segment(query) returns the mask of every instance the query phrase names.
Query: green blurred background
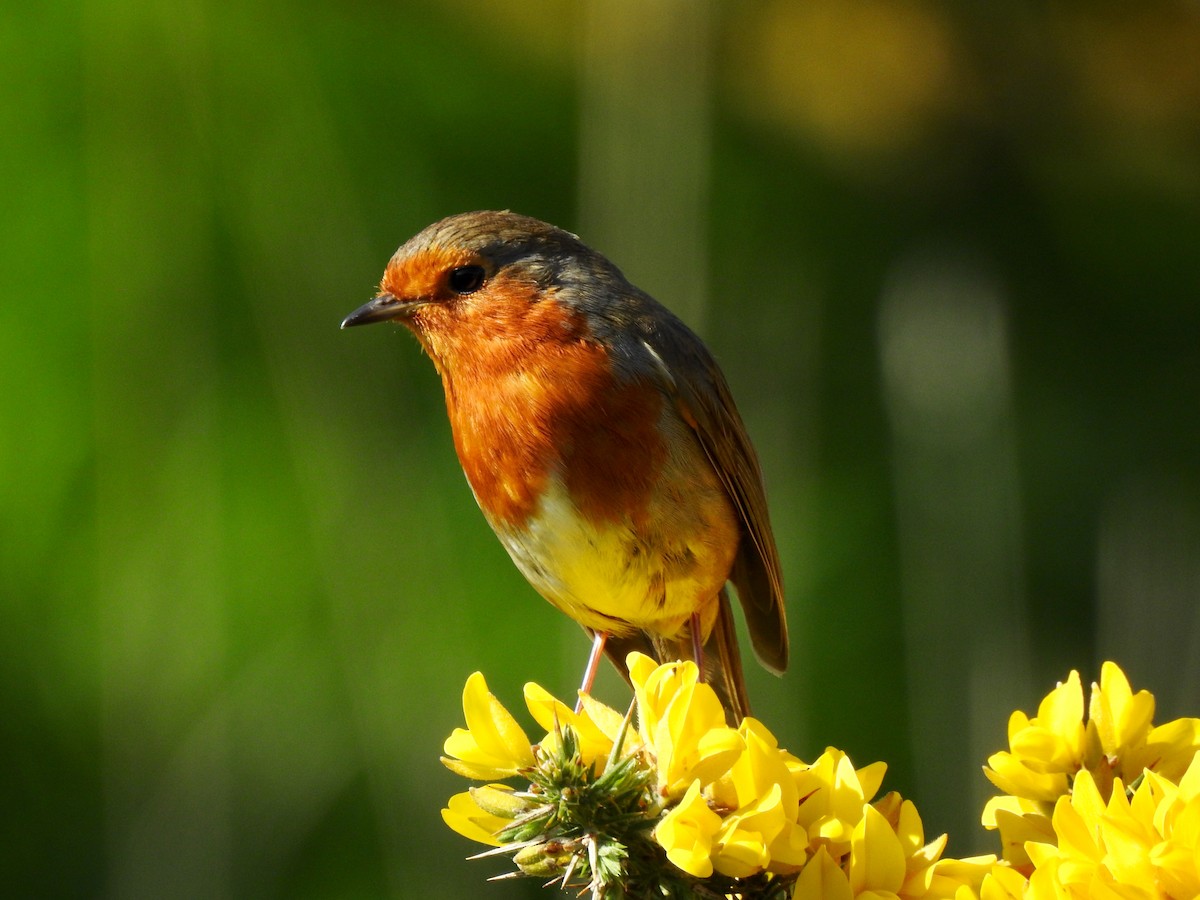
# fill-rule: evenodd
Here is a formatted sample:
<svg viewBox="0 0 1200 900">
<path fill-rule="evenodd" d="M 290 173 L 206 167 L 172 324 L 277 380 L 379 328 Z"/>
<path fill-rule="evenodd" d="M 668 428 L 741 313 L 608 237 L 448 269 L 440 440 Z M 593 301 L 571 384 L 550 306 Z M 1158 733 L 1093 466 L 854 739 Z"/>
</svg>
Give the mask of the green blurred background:
<svg viewBox="0 0 1200 900">
<path fill-rule="evenodd" d="M 434 369 L 399 329 L 338 330 L 339 318 L 368 298 L 394 246 L 435 218 L 473 208 L 512 208 L 575 230 L 693 324 L 720 358 L 762 457 L 788 586 L 794 662 L 783 681 L 751 672 L 757 711 L 795 753 L 811 759 L 828 743 L 891 766 L 886 784 L 917 800 L 930 835 L 950 830 L 953 855 L 996 848 L 978 826 L 985 756 L 1004 745 L 1007 712 L 1035 704 L 1072 667 L 1091 680 L 1108 657 L 1159 698 L 1159 719 L 1200 711 L 1200 17 L 1195 3 L 970 4 L 930 0 L 471 2 L 216 3 L 210 0 L 59 0 L 1 12 L 0 320 L 0 877 L 5 895 L 49 897 L 530 897 L 532 884 L 483 885 L 503 864 L 461 861 L 474 848 L 442 826 L 437 809 L 462 784 L 436 763 L 442 739 L 460 722 L 459 690 L 475 668 L 514 709 L 526 679 L 568 696 L 584 663 L 585 637 L 527 587 L 479 516 L 454 457 Z M 600 693 L 623 706 L 628 693 L 609 673 Z"/>
</svg>

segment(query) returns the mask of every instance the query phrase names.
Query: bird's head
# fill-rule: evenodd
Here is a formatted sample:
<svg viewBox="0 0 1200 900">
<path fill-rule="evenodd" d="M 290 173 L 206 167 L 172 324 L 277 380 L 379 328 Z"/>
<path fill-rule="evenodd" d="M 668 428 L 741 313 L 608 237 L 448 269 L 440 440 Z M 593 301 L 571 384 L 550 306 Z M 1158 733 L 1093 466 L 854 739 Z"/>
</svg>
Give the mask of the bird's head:
<svg viewBox="0 0 1200 900">
<path fill-rule="evenodd" d="M 563 294 L 578 298 L 577 285 L 624 280 L 611 264 L 580 242 L 574 235 L 538 220 L 508 212 L 484 211 L 456 215 L 432 224 L 402 245 L 389 261 L 376 296 L 344 319 L 342 328 L 393 319 L 411 328 L 440 369 L 454 369 L 463 358 L 484 353 L 488 345 L 511 352 L 523 343 L 547 338 L 548 331 L 558 338 L 585 333 L 581 308 L 553 302 Z"/>
</svg>

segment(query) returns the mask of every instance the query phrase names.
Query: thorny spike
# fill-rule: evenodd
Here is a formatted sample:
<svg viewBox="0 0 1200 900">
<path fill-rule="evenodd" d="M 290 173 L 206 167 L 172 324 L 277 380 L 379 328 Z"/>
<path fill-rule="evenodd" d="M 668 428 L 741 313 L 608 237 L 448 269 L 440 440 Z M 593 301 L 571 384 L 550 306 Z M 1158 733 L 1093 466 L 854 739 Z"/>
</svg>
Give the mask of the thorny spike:
<svg viewBox="0 0 1200 900">
<path fill-rule="evenodd" d="M 534 846 L 542 841 L 539 839 L 532 839 L 522 842 L 506 844 L 486 850 L 474 855 L 467 857 L 468 860 L 477 860 L 499 855 L 508 855 L 530 846 Z"/>
</svg>

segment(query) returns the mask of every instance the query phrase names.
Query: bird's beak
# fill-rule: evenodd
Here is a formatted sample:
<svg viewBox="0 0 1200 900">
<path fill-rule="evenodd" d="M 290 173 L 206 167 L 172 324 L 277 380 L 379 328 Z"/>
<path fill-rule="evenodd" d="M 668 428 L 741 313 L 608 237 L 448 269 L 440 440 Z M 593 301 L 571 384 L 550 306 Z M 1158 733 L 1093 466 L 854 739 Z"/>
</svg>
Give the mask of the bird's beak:
<svg viewBox="0 0 1200 900">
<path fill-rule="evenodd" d="M 413 309 L 421 304 L 417 302 L 406 302 L 387 292 L 382 292 L 344 318 L 341 324 L 341 329 L 391 319 L 406 317 Z"/>
</svg>

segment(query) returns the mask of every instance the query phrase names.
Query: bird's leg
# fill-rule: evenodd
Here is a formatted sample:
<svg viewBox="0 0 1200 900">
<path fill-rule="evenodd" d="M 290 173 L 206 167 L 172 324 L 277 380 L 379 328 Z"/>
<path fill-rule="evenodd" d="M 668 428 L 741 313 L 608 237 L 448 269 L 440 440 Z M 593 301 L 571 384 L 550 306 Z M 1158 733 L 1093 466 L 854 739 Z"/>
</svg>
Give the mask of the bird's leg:
<svg viewBox="0 0 1200 900">
<path fill-rule="evenodd" d="M 595 631 L 593 638 L 593 645 L 587 663 L 580 692 L 590 694 L 598 669 L 609 633 L 604 631 Z M 579 713 L 582 708 L 582 698 L 576 702 L 575 712 Z"/>
<path fill-rule="evenodd" d="M 693 647 L 693 658 L 699 671 L 699 679 L 701 683 L 705 681 L 703 658 L 703 641 L 700 632 L 700 621 L 698 613 L 693 613 L 690 618 L 690 624 L 691 636 Z"/>
</svg>

